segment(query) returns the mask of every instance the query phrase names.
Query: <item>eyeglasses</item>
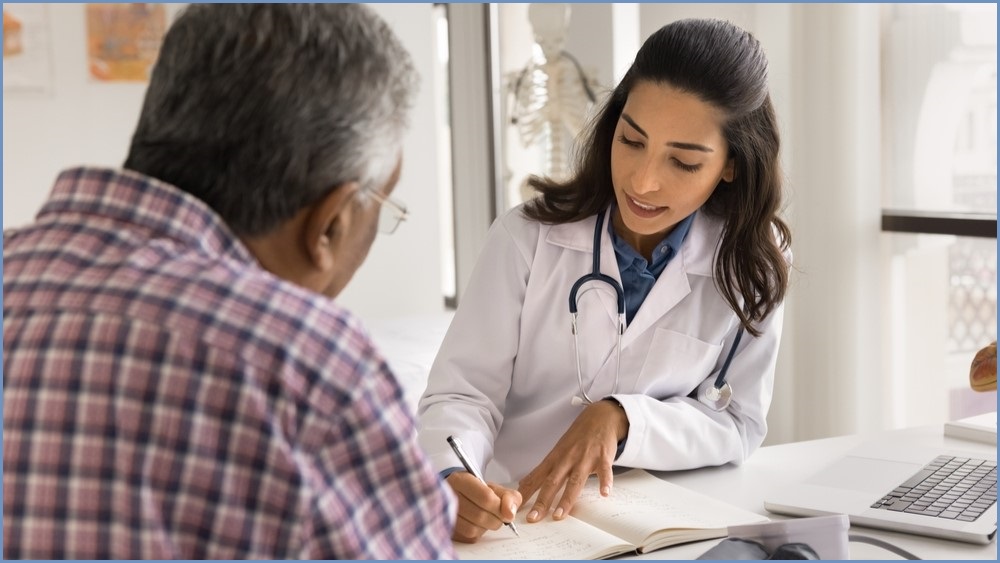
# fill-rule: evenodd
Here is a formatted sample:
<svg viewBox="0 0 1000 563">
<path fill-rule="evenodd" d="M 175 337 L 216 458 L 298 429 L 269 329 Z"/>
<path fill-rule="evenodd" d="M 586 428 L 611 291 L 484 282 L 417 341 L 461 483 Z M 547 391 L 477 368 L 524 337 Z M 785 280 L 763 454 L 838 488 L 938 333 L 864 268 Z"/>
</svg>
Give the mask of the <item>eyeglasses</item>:
<svg viewBox="0 0 1000 563">
<path fill-rule="evenodd" d="M 406 220 L 408 216 L 408 212 L 405 205 L 396 201 L 374 189 L 370 189 L 366 190 L 371 193 L 374 199 L 381 204 L 381 208 L 379 212 L 378 231 L 385 234 L 390 234 L 394 233 L 402 221 Z"/>
</svg>

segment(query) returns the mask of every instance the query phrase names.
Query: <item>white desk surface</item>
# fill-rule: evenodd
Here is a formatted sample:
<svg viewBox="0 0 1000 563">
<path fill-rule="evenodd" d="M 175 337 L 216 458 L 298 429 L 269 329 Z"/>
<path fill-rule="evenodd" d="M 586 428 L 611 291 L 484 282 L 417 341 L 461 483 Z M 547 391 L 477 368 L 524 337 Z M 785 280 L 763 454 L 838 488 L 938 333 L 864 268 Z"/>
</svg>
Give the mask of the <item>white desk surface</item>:
<svg viewBox="0 0 1000 563">
<path fill-rule="evenodd" d="M 773 520 L 780 520 L 788 517 L 767 512 L 763 506 L 763 500 L 769 491 L 792 479 L 810 475 L 870 437 L 889 434 L 895 442 L 902 444 L 910 442 L 925 446 L 946 446 L 995 454 L 996 446 L 945 437 L 941 425 L 890 431 L 865 435 L 854 435 L 764 447 L 755 452 L 743 466 L 738 467 L 730 465 L 683 472 L 656 472 L 657 475 L 678 484 L 767 516 Z M 986 546 L 853 526 L 849 532 L 878 538 L 902 548 L 924 559 L 946 560 L 967 559 L 997 559 L 996 539 Z M 694 559 L 722 540 L 711 540 L 668 548 L 629 558 L 646 559 Z M 851 559 L 903 559 L 893 553 L 872 545 L 850 542 L 849 547 Z"/>
<path fill-rule="evenodd" d="M 403 388 L 406 400 L 415 413 L 418 402 L 425 389 L 429 371 L 451 321 L 453 312 L 442 313 L 366 321 L 365 325 L 374 341 L 384 356 Z"/>
</svg>

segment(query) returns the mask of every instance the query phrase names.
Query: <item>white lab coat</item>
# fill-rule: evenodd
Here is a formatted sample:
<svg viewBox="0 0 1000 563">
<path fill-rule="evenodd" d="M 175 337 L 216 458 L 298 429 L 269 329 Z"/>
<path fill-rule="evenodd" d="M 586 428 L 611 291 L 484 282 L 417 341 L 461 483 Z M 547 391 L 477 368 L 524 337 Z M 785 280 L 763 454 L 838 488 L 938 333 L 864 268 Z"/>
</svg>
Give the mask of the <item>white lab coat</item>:
<svg viewBox="0 0 1000 563">
<path fill-rule="evenodd" d="M 490 482 L 514 483 L 540 463 L 584 407 L 571 404 L 572 396 L 580 395 L 569 310 L 569 289 L 578 278 L 591 272 L 595 216 L 570 224 L 546 225 L 524 218 L 519 206 L 496 219 L 429 375 L 428 385 L 418 405 L 419 439 L 437 470 L 462 466 L 445 440 L 451 434 L 458 436 Z M 722 228 L 721 221 L 699 211 L 679 252 L 668 264 L 626 330 L 622 339 L 620 381 L 615 391 L 617 299 L 608 284 L 600 284 L 579 297 L 580 353 L 584 387 L 595 401 L 610 395 L 624 406 L 630 425 L 626 446 L 615 465 L 656 470 L 678 470 L 745 460 L 764 440 L 783 314 L 781 306 L 759 325 L 761 337 L 744 334 L 726 376 L 733 389 L 732 402 L 726 411 L 717 412 L 687 395 L 713 384 L 735 337 L 739 322 L 714 285 L 714 256 Z M 602 232 L 600 271 L 621 282 L 614 250 L 606 227 Z"/>
</svg>

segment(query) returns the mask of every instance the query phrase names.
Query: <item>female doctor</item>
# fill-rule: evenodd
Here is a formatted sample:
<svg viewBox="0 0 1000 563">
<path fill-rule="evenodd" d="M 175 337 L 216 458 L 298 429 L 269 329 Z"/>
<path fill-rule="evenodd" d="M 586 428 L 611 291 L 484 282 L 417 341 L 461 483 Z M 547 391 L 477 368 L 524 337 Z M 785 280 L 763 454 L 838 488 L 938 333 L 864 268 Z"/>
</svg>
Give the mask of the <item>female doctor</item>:
<svg viewBox="0 0 1000 563">
<path fill-rule="evenodd" d="M 434 363 L 418 409 L 420 442 L 459 497 L 459 516 L 453 536 L 457 541 L 474 542 L 486 531 L 511 521 L 520 505 L 537 493 L 526 515 L 528 523 L 567 516 L 589 476 L 597 474 L 601 495 L 612 494 L 612 465 L 669 471 L 744 461 L 765 437 L 788 275 L 790 232 L 778 215 L 781 198 L 778 127 L 767 87 L 767 62 L 759 42 L 744 30 L 718 20 L 682 20 L 663 27 L 645 41 L 633 64 L 588 129 L 574 177 L 565 183 L 532 178 L 541 196 L 497 218 Z M 484 468 L 486 485 L 465 469 L 446 439 L 452 435 L 462 442 L 472 465 Z"/>
</svg>

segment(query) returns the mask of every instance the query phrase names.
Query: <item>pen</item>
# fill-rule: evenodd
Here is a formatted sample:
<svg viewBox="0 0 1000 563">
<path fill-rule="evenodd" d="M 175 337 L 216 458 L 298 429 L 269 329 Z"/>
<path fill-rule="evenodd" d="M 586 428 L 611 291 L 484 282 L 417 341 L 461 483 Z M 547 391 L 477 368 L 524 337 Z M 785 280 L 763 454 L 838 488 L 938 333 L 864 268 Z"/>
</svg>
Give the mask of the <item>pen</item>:
<svg viewBox="0 0 1000 563">
<path fill-rule="evenodd" d="M 486 484 L 484 477 L 478 468 L 471 463 L 471 459 L 466 454 L 459 439 L 452 436 L 448 436 L 447 441 L 467 471 L 471 473 L 484 484 Z M 513 522 L 505 523 L 519 538 L 519 533 Z"/>
</svg>

